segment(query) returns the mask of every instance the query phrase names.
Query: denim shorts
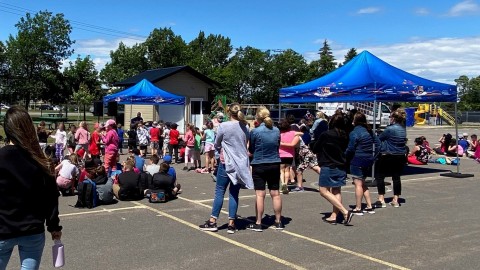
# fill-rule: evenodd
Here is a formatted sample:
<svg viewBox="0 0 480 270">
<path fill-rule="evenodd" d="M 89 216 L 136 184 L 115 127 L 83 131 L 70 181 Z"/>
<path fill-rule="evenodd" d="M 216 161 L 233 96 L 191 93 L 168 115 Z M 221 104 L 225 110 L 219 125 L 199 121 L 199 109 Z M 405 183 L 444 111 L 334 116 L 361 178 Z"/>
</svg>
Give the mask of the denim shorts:
<svg viewBox="0 0 480 270">
<path fill-rule="evenodd" d="M 322 167 L 321 168 L 321 169 L 319 177 L 319 186 L 322 187 L 338 187 L 345 186 L 346 184 L 346 175 L 347 177 L 346 171 L 338 168 Z"/>
<path fill-rule="evenodd" d="M 350 165 L 350 173 L 352 176 L 352 178 L 365 180 L 367 178 L 370 168 L 368 167 L 363 167 L 352 165 Z"/>
</svg>

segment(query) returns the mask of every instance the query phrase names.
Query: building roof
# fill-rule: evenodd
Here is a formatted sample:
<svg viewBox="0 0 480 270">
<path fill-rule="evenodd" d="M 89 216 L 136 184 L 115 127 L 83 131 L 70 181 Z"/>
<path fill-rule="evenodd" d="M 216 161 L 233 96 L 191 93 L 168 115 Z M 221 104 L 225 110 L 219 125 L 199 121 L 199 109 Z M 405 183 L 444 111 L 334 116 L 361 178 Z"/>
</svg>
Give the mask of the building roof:
<svg viewBox="0 0 480 270">
<path fill-rule="evenodd" d="M 147 70 L 139 74 L 132 77 L 126 79 L 120 82 L 115 83 L 114 86 L 124 86 L 126 87 L 134 85 L 139 82 L 143 79 L 145 79 L 155 84 L 157 82 L 166 78 L 182 71 L 186 71 L 187 72 L 210 85 L 215 86 L 220 86 L 220 84 L 197 71 L 189 66 L 178 66 L 174 67 L 162 68 L 157 69 Z"/>
</svg>

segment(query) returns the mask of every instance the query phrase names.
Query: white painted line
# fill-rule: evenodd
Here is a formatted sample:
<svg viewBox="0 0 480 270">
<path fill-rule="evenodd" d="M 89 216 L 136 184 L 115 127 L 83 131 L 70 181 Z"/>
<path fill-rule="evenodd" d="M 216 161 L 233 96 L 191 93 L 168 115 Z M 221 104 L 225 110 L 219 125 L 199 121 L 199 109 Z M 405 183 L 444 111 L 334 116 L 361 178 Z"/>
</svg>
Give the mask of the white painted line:
<svg viewBox="0 0 480 270">
<path fill-rule="evenodd" d="M 221 235 L 214 233 L 205 233 L 208 235 L 224 241 L 236 246 L 244 249 L 269 259 L 276 262 L 293 269 L 304 270 L 306 268 L 280 258 L 273 255 L 257 249 L 244 244 Z M 196 230 L 199 230 L 198 226 L 185 220 L 179 218 L 157 209 L 143 204 L 139 202 L 132 202 L 132 203 L 145 208 L 151 211 L 173 220 Z"/>
<path fill-rule="evenodd" d="M 60 217 L 75 216 L 80 215 L 84 215 L 100 213 L 109 213 L 115 211 L 127 210 L 138 209 L 143 209 L 146 207 L 142 206 L 134 206 L 132 207 L 128 207 L 118 208 L 108 209 L 104 208 L 100 210 L 84 211 L 82 212 L 72 213 L 62 214 L 58 216 Z"/>
<path fill-rule="evenodd" d="M 366 255 L 353 251 L 331 244 L 305 236 L 284 230 L 282 232 L 298 238 L 299 238 L 333 249 L 342 252 L 359 257 L 364 259 L 390 267 L 394 269 L 409 270 L 409 268 L 404 267 L 385 261 Z M 199 202 L 182 197 L 177 198 L 201 206 L 212 209 L 212 207 Z M 228 212 L 222 210 L 221 212 L 228 215 Z M 250 221 L 255 222 L 254 220 L 246 219 Z"/>
</svg>

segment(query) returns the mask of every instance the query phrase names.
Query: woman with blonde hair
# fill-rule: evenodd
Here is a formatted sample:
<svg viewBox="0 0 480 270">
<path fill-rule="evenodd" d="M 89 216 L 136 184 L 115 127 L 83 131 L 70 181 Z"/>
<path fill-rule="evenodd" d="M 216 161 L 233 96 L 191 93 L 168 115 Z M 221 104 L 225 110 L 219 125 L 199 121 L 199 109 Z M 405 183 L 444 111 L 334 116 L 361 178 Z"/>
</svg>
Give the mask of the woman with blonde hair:
<svg viewBox="0 0 480 270">
<path fill-rule="evenodd" d="M 278 230 L 285 229 L 281 221 L 282 201 L 279 190 L 280 186 L 280 156 L 278 150 L 280 146 L 280 133 L 279 129 L 273 126 L 273 121 L 270 117 L 270 112 L 264 107 L 257 109 L 256 120 L 259 125 L 250 132 L 249 151 L 253 156 L 252 163 L 252 175 L 256 197 L 256 222 L 249 225 L 247 229 L 259 232 L 263 230 L 261 223 L 264 211 L 264 204 L 266 193 L 265 189 L 267 183 L 272 201 L 274 210 L 275 218 L 274 228 Z"/>
<path fill-rule="evenodd" d="M 198 227 L 205 231 L 218 231 L 217 222 L 223 203 L 225 193 L 228 186 L 229 189 L 229 220 L 227 230 L 228 233 L 233 234 L 236 230 L 235 223 L 238 207 L 238 197 L 241 186 L 244 186 L 249 189 L 253 189 L 253 181 L 250 172 L 250 167 L 247 148 L 247 144 L 249 133 L 246 123 L 245 117 L 241 110 L 241 106 L 237 103 L 230 105 L 228 112 L 231 120 L 221 123 L 217 131 L 217 136 L 215 140 L 215 146 L 220 154 L 220 161 L 218 168 L 214 200 L 210 219 Z"/>
<path fill-rule="evenodd" d="M 1 222 L 0 239 L 0 269 L 6 269 L 13 250 L 17 245 L 22 269 L 39 269 L 42 255 L 45 244 L 45 222 L 53 240 L 60 240 L 62 233 L 62 228 L 59 224 L 58 200 L 59 194 L 54 176 L 54 167 L 52 161 L 48 159 L 42 151 L 36 136 L 32 136 L 35 132 L 35 128 L 31 118 L 27 111 L 19 106 L 13 106 L 6 111 L 3 125 L 8 144 L 0 149 L 0 218 Z"/>
<path fill-rule="evenodd" d="M 384 180 L 387 175 L 391 175 L 393 183 L 393 191 L 394 195 L 390 205 L 396 208 L 400 206 L 398 199 L 401 194 L 401 181 L 400 183 L 401 174 L 406 163 L 405 151 L 406 137 L 406 131 L 405 124 L 406 114 L 403 109 L 398 109 L 391 113 L 390 120 L 390 125 L 378 136 L 381 143 L 380 154 L 379 160 L 376 163 L 375 181 L 377 182 L 378 196 L 378 200 L 375 204 L 375 208 L 385 208 L 386 204 L 384 199 L 385 191 L 385 185 Z"/>
</svg>

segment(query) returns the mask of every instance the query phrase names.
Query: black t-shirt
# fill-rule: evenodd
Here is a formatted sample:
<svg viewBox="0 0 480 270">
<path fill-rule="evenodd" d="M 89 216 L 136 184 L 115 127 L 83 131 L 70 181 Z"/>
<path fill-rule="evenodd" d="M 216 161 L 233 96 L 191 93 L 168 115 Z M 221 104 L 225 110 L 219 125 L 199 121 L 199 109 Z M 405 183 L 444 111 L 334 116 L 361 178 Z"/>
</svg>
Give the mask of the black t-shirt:
<svg viewBox="0 0 480 270">
<path fill-rule="evenodd" d="M 345 169 L 346 164 L 346 160 L 345 151 L 347 147 L 348 143 L 348 139 L 345 134 L 343 135 L 339 134 L 336 129 L 331 129 L 321 134 L 317 142 L 314 147 L 313 152 L 317 154 L 318 163 L 320 167 L 324 166 Z"/>
<path fill-rule="evenodd" d="M 152 189 L 157 190 L 164 190 L 168 191 L 172 190 L 174 186 L 174 182 L 173 177 L 169 175 L 166 173 L 155 173 L 152 178 Z"/>
<path fill-rule="evenodd" d="M 143 118 L 138 116 L 131 119 L 131 124 L 134 124 L 138 122 L 143 121 Z"/>
<path fill-rule="evenodd" d="M 47 143 L 48 137 L 49 136 L 46 130 L 41 130 L 37 132 L 39 142 L 42 143 Z"/>
<path fill-rule="evenodd" d="M 139 198 L 140 196 L 140 192 L 139 185 L 140 175 L 136 173 L 133 171 L 127 171 L 120 174 L 119 173 L 118 179 L 118 183 L 120 187 L 119 195 L 119 199 L 122 200 L 134 200 Z"/>
</svg>

